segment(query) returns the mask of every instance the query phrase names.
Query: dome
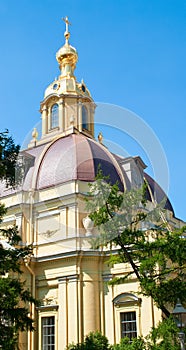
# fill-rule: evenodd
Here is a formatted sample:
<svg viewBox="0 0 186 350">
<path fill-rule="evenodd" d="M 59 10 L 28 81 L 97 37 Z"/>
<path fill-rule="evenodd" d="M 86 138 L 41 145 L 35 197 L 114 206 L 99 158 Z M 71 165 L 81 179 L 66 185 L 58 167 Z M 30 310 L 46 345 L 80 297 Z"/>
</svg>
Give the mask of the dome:
<svg viewBox="0 0 186 350">
<path fill-rule="evenodd" d="M 53 187 L 72 181 L 78 180 L 88 182 L 93 182 L 100 166 L 104 175 L 109 176 L 111 184 L 119 183 L 120 190 L 131 189 L 131 184 L 124 170 L 121 170 L 120 164 L 121 158 L 109 152 L 106 147 L 92 139 L 82 134 L 76 134 L 74 133 L 67 136 L 59 138 L 48 144 L 44 144 L 22 152 L 24 159 L 24 163 L 28 165 L 22 189 L 24 191 L 28 191 L 31 189 L 40 190 Z M 164 203 L 164 208 L 170 211 L 174 214 L 174 211 L 170 201 L 162 189 L 153 178 L 144 171 L 143 176 L 147 183 L 146 199 L 153 203 Z M 0 183 L 0 195 L 3 197 L 12 194 L 16 190 L 7 189 L 4 183 Z M 17 190 L 21 190 L 19 187 Z"/>
<path fill-rule="evenodd" d="M 56 54 L 57 61 L 60 57 L 60 56 L 64 56 L 69 54 L 73 54 L 77 55 L 77 52 L 75 48 L 68 44 L 65 44 L 64 46 L 60 48 Z"/>
<path fill-rule="evenodd" d="M 90 182 L 94 181 L 96 175 L 100 166 L 104 176 L 109 175 L 111 183 L 118 181 L 121 190 L 123 190 L 123 186 L 124 180 L 122 172 L 114 156 L 108 151 L 106 147 L 100 144 L 94 140 L 81 134 L 71 134 L 67 136 L 59 138 L 43 148 L 43 146 L 39 152 L 39 147 L 36 155 L 35 151 L 36 149 L 31 150 L 32 155 L 36 158 L 34 166 L 29 169 L 24 182 L 24 187 L 25 191 L 30 186 L 30 182 L 35 178 L 35 183 L 34 187 L 38 190 L 55 186 L 71 181 L 76 180 Z"/>
<path fill-rule="evenodd" d="M 67 42 L 64 46 L 60 48 L 56 54 L 56 58 L 59 64 L 59 67 L 61 71 L 61 77 L 69 76 L 73 77 L 74 75 L 74 70 L 76 66 L 76 63 L 78 59 L 78 55 L 76 49 L 74 48 Z"/>
<path fill-rule="evenodd" d="M 37 190 L 53 187 L 72 181 L 78 180 L 88 182 L 93 182 L 100 166 L 104 175 L 109 177 L 111 183 L 113 184 L 118 183 L 121 190 L 130 189 L 131 185 L 125 172 L 119 165 L 121 158 L 109 152 L 106 147 L 92 139 L 82 134 L 77 134 L 73 133 L 65 137 L 60 137 L 49 144 L 40 146 L 29 150 L 29 155 L 34 157 L 35 161 L 29 169 L 24 180 L 23 190 L 27 191 L 31 188 L 35 188 Z M 154 203 L 159 203 L 164 202 L 164 208 L 170 210 L 173 214 L 174 212 L 172 205 L 164 192 L 158 184 L 148 174 L 144 172 L 144 178 L 148 184 L 146 194 L 146 199 Z"/>
<path fill-rule="evenodd" d="M 60 67 L 64 66 L 68 64 L 75 67 L 75 63 L 76 63 L 78 59 L 78 55 L 76 49 L 70 45 L 69 44 L 65 44 L 64 46 L 60 48 L 56 54 L 56 58 L 60 66 Z"/>
<path fill-rule="evenodd" d="M 159 203 L 157 204 L 163 203 L 164 209 L 166 209 L 170 211 L 174 214 L 174 210 L 171 203 L 169 199 L 166 195 L 165 193 L 155 180 L 150 176 L 146 173 L 144 173 L 144 177 L 148 185 L 147 188 L 146 195 L 146 199 L 152 202 L 154 202 Z"/>
</svg>

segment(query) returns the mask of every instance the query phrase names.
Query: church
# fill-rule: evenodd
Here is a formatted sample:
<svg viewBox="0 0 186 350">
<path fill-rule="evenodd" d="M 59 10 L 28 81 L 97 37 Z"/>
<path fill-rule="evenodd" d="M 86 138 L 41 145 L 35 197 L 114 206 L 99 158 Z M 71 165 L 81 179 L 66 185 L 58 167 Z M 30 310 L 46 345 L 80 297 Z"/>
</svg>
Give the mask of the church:
<svg viewBox="0 0 186 350">
<path fill-rule="evenodd" d="M 42 134 L 39 140 L 37 130 L 33 129 L 32 138 L 26 149 L 22 150 L 21 155 L 24 165 L 24 178 L 21 188 L 15 190 L 1 188 L 1 200 L 8 209 L 4 222 L 7 227 L 14 224 L 18 226 L 24 244 L 33 244 L 33 257 L 24 262 L 24 277 L 33 296 L 41 301 L 41 305 L 37 308 L 31 306 L 30 314 L 35 320 L 35 331 L 21 334 L 19 348 L 23 350 L 64 350 L 69 343 L 80 343 L 89 332 L 98 330 L 108 337 L 110 344 L 119 343 L 121 338 L 127 336 L 131 338 L 148 334 L 152 326 L 156 325 L 162 317 L 161 311 L 156 308 L 152 299 L 139 295 L 139 285 L 135 278 L 124 284 L 111 286 L 107 283 L 111 278 L 124 275 L 131 267 L 127 264 L 115 264 L 112 268 L 105 263 L 109 253 L 92 249 L 89 242 L 90 235 L 94 232 L 94 225 L 86 212 L 84 199 L 89 190 L 88 184 L 94 181 L 100 165 L 105 175 L 109 175 L 113 183 L 118 181 L 124 191 L 142 183 L 146 178 L 148 185 L 148 206 L 161 202 L 165 195 L 162 189 L 145 171 L 146 166 L 140 156 L 125 158 L 112 153 L 104 146 L 101 132 L 97 141 L 94 134 L 94 118 L 96 105 L 84 81 L 78 82 L 74 74 L 78 57 L 76 49 L 69 44 L 70 35 L 68 18 L 65 18 L 66 29 L 64 35 L 66 43 L 56 52 L 56 57 L 60 70 L 59 76 L 46 88 L 40 107 L 42 123 Z M 165 206 L 167 219 L 172 226 L 177 227 L 182 226 L 182 222 L 175 217 L 171 203 L 167 197 Z"/>
</svg>

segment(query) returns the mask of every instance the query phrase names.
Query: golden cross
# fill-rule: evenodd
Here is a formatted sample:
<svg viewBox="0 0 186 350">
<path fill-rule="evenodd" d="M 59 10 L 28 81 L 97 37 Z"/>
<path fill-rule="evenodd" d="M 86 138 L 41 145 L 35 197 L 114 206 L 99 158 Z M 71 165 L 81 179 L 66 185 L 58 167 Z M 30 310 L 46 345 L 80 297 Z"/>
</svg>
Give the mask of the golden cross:
<svg viewBox="0 0 186 350">
<path fill-rule="evenodd" d="M 71 24 L 69 21 L 67 15 L 66 17 L 61 19 L 65 22 L 66 26 L 66 31 L 68 34 L 68 25 L 72 25 Z"/>
</svg>

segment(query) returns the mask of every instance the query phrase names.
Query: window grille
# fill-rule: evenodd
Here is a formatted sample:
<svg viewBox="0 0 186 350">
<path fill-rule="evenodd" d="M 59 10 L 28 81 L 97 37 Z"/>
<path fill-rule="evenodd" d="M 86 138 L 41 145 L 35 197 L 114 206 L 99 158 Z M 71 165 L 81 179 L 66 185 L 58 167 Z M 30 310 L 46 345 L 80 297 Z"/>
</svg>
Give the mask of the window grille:
<svg viewBox="0 0 186 350">
<path fill-rule="evenodd" d="M 42 350 L 55 350 L 55 317 L 53 316 L 49 316 L 51 317 L 42 317 L 41 325 L 42 329 Z"/>
<path fill-rule="evenodd" d="M 133 312 L 124 312 L 120 313 L 121 331 L 121 338 L 127 337 L 131 340 L 137 337 L 137 333 L 136 316 L 136 312 L 132 311 Z"/>
</svg>

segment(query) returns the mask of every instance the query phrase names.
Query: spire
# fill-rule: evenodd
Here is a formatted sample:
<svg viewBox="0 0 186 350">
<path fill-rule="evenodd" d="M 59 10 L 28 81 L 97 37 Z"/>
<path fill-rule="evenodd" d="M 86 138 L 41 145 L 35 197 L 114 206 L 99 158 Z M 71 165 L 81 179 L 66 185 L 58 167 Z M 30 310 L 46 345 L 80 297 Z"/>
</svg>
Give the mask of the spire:
<svg viewBox="0 0 186 350">
<path fill-rule="evenodd" d="M 61 71 L 61 78 L 66 77 L 74 77 L 74 72 L 76 65 L 76 63 L 78 59 L 78 55 L 76 49 L 69 44 L 70 33 L 68 28 L 70 24 L 70 23 L 67 16 L 62 20 L 64 21 L 66 25 L 66 29 L 64 33 L 65 41 L 65 45 L 60 48 L 56 54 L 56 58 L 59 64 L 59 67 Z"/>
</svg>

